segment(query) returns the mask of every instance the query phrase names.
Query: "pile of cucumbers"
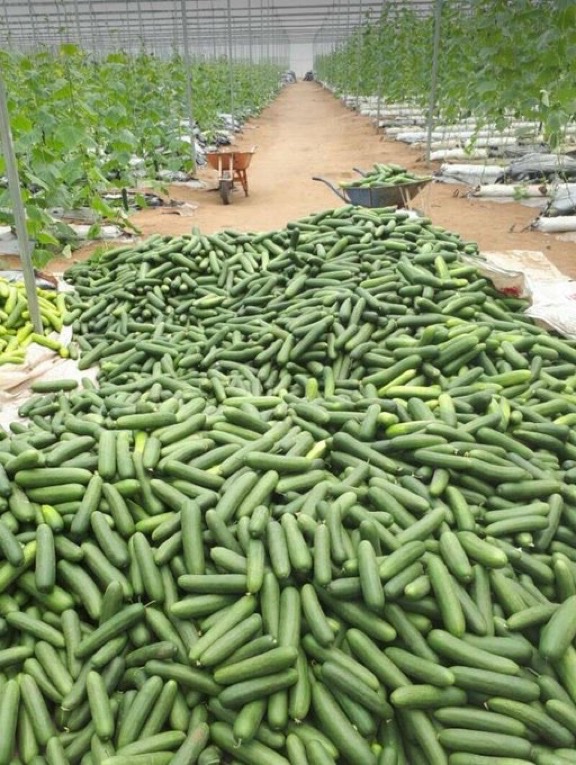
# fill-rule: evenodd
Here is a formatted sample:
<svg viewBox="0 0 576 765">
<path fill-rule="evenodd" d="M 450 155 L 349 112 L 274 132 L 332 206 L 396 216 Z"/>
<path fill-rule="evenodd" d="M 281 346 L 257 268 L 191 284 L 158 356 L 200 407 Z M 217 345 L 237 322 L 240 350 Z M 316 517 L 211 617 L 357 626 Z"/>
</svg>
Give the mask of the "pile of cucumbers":
<svg viewBox="0 0 576 765">
<path fill-rule="evenodd" d="M 118 248 L 68 270 L 67 316 L 80 347 L 80 367 L 99 366 L 98 381 L 37 381 L 16 422 L 0 438 L 0 763 L 83 763 L 87 765 L 217 765 L 565 765 L 576 762 L 576 344 L 548 333 L 523 315 L 524 301 L 499 294 L 463 256 L 476 254 L 476 246 L 404 210 L 345 207 L 307 217 L 272 233 L 156 237 L 133 247 Z"/>
<path fill-rule="evenodd" d="M 391 163 L 387 164 L 381 163 L 375 163 L 373 167 L 370 171 L 363 173 L 363 176 L 359 179 L 341 184 L 343 188 L 355 188 L 396 186 L 399 185 L 417 183 L 431 180 L 430 176 L 419 176 L 409 171 L 403 166 Z"/>
<path fill-rule="evenodd" d="M 28 308 L 25 286 L 23 282 L 13 282 L 0 276 L 0 367 L 7 364 L 20 364 L 24 362 L 28 346 L 32 343 L 37 343 L 59 353 L 62 357 L 68 358 L 69 350 L 56 339 L 49 336 L 54 332 L 59 333 L 63 327 L 62 316 L 65 310 L 63 293 L 37 288 L 37 295 L 43 332 L 35 333 Z"/>
</svg>

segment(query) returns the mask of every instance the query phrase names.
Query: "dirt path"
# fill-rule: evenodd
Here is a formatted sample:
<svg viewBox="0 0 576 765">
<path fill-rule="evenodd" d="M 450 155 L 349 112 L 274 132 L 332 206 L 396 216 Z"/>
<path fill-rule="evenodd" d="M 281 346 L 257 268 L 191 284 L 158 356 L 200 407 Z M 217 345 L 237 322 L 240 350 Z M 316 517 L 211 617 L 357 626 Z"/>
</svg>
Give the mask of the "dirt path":
<svg viewBox="0 0 576 765">
<path fill-rule="evenodd" d="M 238 141 L 238 148 L 247 150 L 256 145 L 257 149 L 248 172 L 250 195 L 247 199 L 241 190 L 234 192 L 232 205 L 224 206 L 218 193 L 205 189 L 193 190 L 182 187 L 171 187 L 172 197 L 198 206 L 190 216 L 181 216 L 166 208 L 143 211 L 132 216 L 143 235 L 188 233 L 195 225 L 208 234 L 226 228 L 247 231 L 261 231 L 284 227 L 288 221 L 322 210 L 342 204 L 326 186 L 312 181 L 312 176 L 319 175 L 336 180 L 355 176 L 352 167 L 369 168 L 375 162 L 395 162 L 422 173 L 429 172 L 419 151 L 378 134 L 369 119 L 347 109 L 333 96 L 316 83 L 300 82 L 284 89 L 276 100 L 256 119 L 248 123 Z M 435 183 L 429 185 L 415 200 L 414 205 L 432 218 L 434 222 L 460 234 L 463 238 L 477 241 L 483 250 L 504 250 L 513 249 L 542 250 L 565 274 L 576 278 L 576 243 L 561 242 L 552 236 L 525 230 L 536 215 L 536 210 L 517 203 L 502 204 L 468 199 L 454 194 L 465 193 L 466 187 Z M 199 176 L 209 187 L 216 188 L 217 172 L 208 168 L 199 170 Z M 82 258 L 94 248 L 89 247 L 74 254 L 74 260 Z M 53 262 L 53 271 L 60 271 L 71 262 Z"/>
</svg>

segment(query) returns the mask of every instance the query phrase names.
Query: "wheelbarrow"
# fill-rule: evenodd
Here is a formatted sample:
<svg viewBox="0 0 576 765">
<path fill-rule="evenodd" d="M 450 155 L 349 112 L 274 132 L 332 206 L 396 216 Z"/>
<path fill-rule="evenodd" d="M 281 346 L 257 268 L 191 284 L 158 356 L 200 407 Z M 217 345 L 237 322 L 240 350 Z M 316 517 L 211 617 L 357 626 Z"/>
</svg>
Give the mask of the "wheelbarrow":
<svg viewBox="0 0 576 765">
<path fill-rule="evenodd" d="M 408 207 L 409 203 L 432 179 L 426 178 L 411 182 L 396 185 L 359 187 L 342 184 L 338 187 L 325 178 L 313 176 L 312 180 L 319 181 L 325 184 L 339 197 L 348 204 L 373 208 L 392 206 L 401 207 Z M 352 168 L 361 175 L 366 175 L 361 169 Z"/>
<path fill-rule="evenodd" d="M 208 152 L 206 155 L 209 165 L 214 169 L 218 171 L 219 177 L 219 184 L 218 188 L 223 203 L 227 205 L 231 203 L 231 192 L 233 191 L 235 182 L 240 182 L 246 197 L 249 193 L 248 188 L 248 183 L 246 171 L 250 164 L 253 155 L 255 151 L 255 146 L 249 151 L 226 151 Z"/>
</svg>

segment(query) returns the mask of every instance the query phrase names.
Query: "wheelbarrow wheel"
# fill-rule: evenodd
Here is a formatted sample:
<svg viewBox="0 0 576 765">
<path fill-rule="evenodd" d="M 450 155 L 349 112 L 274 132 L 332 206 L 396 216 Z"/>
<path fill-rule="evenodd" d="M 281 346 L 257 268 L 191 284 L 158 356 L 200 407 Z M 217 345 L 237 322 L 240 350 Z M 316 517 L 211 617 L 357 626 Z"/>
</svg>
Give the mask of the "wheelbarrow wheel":
<svg viewBox="0 0 576 765">
<path fill-rule="evenodd" d="M 228 180 L 220 180 L 220 194 L 223 204 L 228 205 L 231 203 L 232 181 Z"/>
</svg>

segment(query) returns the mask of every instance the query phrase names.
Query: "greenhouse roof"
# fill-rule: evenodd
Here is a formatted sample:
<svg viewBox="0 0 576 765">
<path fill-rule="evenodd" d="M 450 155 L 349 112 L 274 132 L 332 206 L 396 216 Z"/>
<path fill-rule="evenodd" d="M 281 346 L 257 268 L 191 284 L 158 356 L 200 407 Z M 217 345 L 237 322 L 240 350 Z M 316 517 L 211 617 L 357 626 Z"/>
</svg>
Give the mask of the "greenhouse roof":
<svg viewBox="0 0 576 765">
<path fill-rule="evenodd" d="M 55 45 L 62 42 L 75 42 L 92 49 L 142 46 L 153 50 L 180 47 L 184 14 L 187 18 L 189 38 L 193 46 L 200 48 L 220 44 L 227 39 L 230 25 L 232 37 L 237 44 L 262 43 L 270 39 L 288 44 L 311 43 L 320 36 L 334 40 L 347 36 L 353 28 L 363 21 L 380 13 L 384 7 L 395 9 L 405 8 L 426 13 L 434 6 L 434 0 L 386 0 L 379 2 L 364 0 L 321 0 L 317 2 L 301 0 L 3 0 L 0 12 L 0 46 L 16 50 Z"/>
</svg>

